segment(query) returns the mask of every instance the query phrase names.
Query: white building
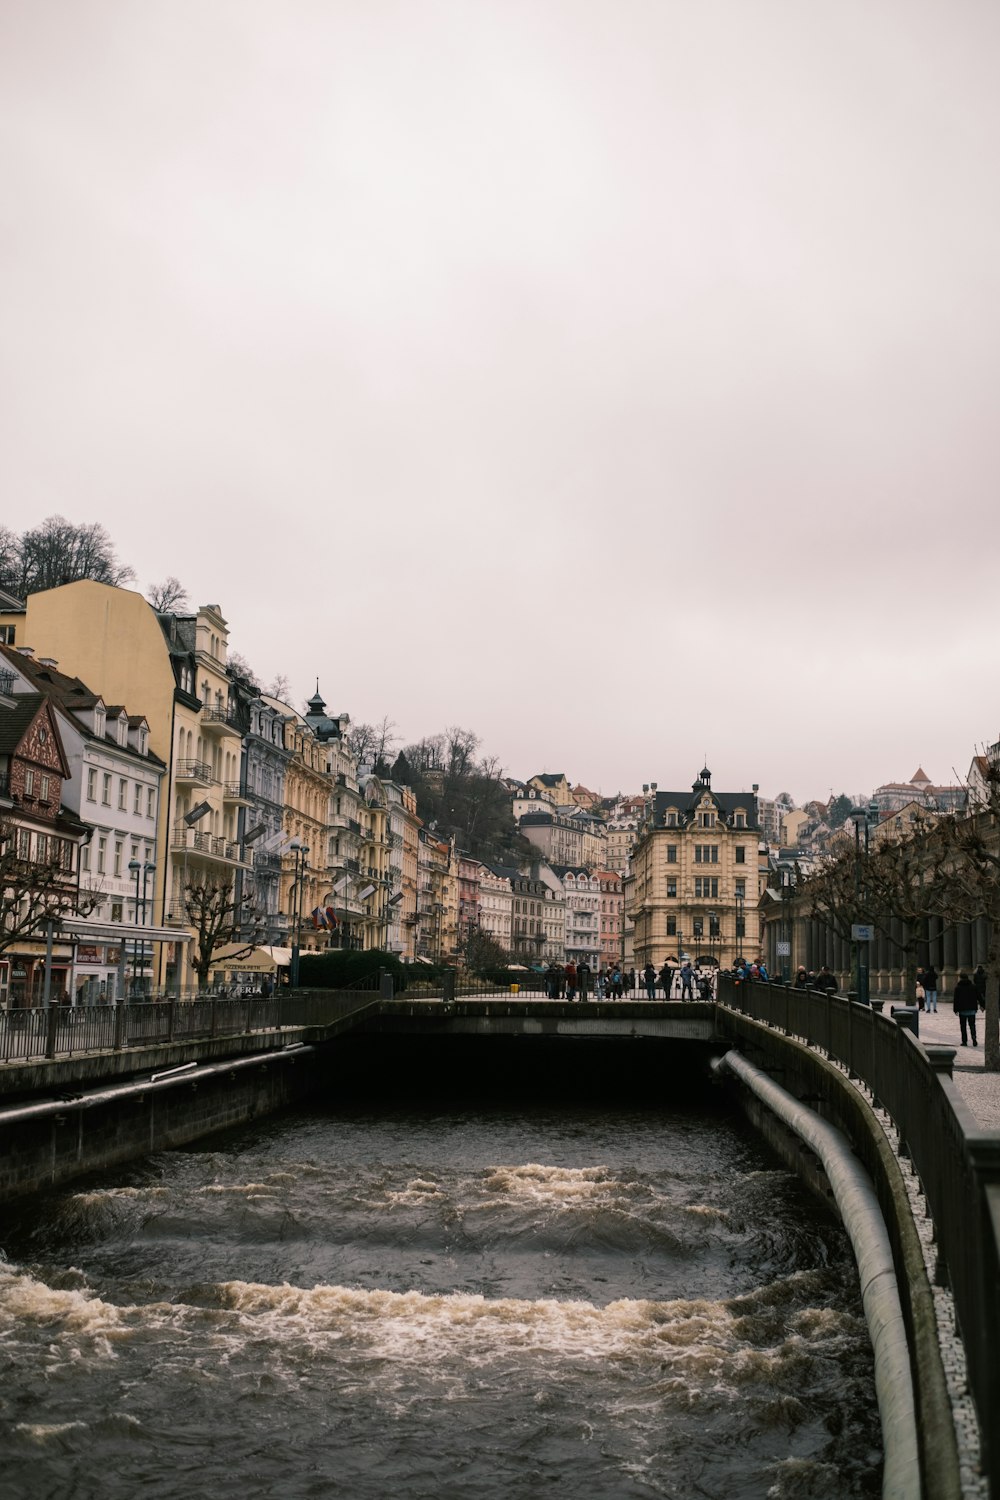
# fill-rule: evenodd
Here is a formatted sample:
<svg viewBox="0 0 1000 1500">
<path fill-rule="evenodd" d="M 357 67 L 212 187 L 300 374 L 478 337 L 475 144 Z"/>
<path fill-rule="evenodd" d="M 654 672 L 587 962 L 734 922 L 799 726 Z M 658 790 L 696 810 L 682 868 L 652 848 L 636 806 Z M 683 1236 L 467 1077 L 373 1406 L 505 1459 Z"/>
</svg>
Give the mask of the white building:
<svg viewBox="0 0 1000 1500">
<path fill-rule="evenodd" d="M 81 848 L 80 886 L 95 901 L 89 915 L 94 923 L 121 924 L 121 940 L 77 943 L 70 978 L 70 993 L 78 1003 L 117 998 L 123 973 L 130 988 L 145 987 L 151 976 L 152 946 L 141 941 L 139 928 L 153 924 L 159 799 L 166 766 L 149 748 L 149 726 L 143 715 L 130 715 L 124 705 L 109 705 L 77 678 L 60 672 L 54 659 L 29 657 L 23 650 L 4 653 L 15 674 L 13 692 L 42 692 L 53 707 L 71 774 L 63 789 L 63 802 L 91 831 Z"/>
</svg>

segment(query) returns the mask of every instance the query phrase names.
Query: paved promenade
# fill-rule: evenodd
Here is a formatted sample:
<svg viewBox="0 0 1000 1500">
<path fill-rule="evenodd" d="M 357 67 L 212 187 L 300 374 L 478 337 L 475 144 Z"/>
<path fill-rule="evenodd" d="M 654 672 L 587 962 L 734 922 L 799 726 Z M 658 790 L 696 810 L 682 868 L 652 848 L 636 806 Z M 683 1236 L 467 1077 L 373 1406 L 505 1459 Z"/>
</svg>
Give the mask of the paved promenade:
<svg viewBox="0 0 1000 1500">
<path fill-rule="evenodd" d="M 981 1012 L 976 1019 L 978 1047 L 962 1047 L 959 1020 L 949 1000 L 934 1013 L 919 1012 L 919 1037 L 922 1042 L 955 1047 L 954 1078 L 966 1103 L 983 1129 L 1000 1129 L 1000 1073 L 987 1073 L 984 1069 L 984 1048 L 983 1043 L 984 1017 Z"/>
</svg>

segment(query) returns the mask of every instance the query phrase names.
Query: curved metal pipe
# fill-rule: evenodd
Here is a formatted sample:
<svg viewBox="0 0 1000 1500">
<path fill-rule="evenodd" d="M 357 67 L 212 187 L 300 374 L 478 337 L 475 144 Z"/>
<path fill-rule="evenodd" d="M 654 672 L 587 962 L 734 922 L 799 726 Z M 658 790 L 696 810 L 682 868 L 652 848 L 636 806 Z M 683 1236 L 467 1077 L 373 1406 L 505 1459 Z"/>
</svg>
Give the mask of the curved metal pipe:
<svg viewBox="0 0 1000 1500">
<path fill-rule="evenodd" d="M 907 1339 L 889 1237 L 871 1180 L 852 1152 L 847 1138 L 735 1051 L 730 1050 L 715 1065 L 731 1072 L 774 1114 L 816 1153 L 823 1165 L 857 1261 L 864 1310 L 874 1351 L 875 1381 L 883 1438 L 883 1500 L 911 1500 L 922 1493 L 914 1396 Z"/>
</svg>

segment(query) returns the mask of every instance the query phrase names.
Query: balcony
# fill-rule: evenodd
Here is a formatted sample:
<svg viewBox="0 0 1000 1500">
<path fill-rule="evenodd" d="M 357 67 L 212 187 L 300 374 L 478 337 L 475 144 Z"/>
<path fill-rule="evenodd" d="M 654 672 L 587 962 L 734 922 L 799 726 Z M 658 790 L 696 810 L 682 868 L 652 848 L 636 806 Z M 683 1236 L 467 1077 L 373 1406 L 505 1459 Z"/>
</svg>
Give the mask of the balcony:
<svg viewBox="0 0 1000 1500">
<path fill-rule="evenodd" d="M 240 782 L 225 782 L 223 786 L 224 801 L 247 807 L 252 806 L 252 800 L 247 791 L 241 787 Z"/>
<path fill-rule="evenodd" d="M 177 781 L 202 788 L 208 788 L 215 784 L 211 764 L 200 760 L 183 759 L 177 761 L 175 767 L 175 776 Z"/>
<path fill-rule="evenodd" d="M 200 718 L 200 723 L 207 731 L 222 734 L 232 734 L 241 737 L 242 732 L 238 724 L 233 710 L 224 706 L 203 707 Z"/>
<path fill-rule="evenodd" d="M 249 863 L 242 854 L 239 843 L 218 835 L 199 831 L 182 824 L 174 826 L 171 832 L 170 847 L 175 854 L 188 855 L 219 862 L 231 867 L 237 865 L 250 869 Z"/>
</svg>

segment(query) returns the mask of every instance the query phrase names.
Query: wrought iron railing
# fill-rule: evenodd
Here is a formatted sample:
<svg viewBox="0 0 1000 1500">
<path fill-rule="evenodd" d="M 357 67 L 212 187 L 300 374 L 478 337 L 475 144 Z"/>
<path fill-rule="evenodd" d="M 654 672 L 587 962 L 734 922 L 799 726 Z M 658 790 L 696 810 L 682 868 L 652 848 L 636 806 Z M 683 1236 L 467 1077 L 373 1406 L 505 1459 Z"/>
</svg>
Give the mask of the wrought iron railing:
<svg viewBox="0 0 1000 1500">
<path fill-rule="evenodd" d="M 1000 1132 L 979 1129 L 951 1077 L 952 1048 L 923 1047 L 913 1032 L 881 1012 L 881 1000 L 870 1006 L 835 994 L 756 982 L 737 983 L 724 974 L 719 981 L 720 1003 L 820 1050 L 865 1084 L 875 1100 L 890 1116 L 917 1175 L 934 1228 L 940 1279 L 950 1286 L 967 1357 L 969 1384 L 979 1414 L 984 1469 L 989 1475 L 993 1494 L 1000 1494 L 1000 1447 L 994 1422 L 1000 1405 L 1000 1140 Z"/>
</svg>

